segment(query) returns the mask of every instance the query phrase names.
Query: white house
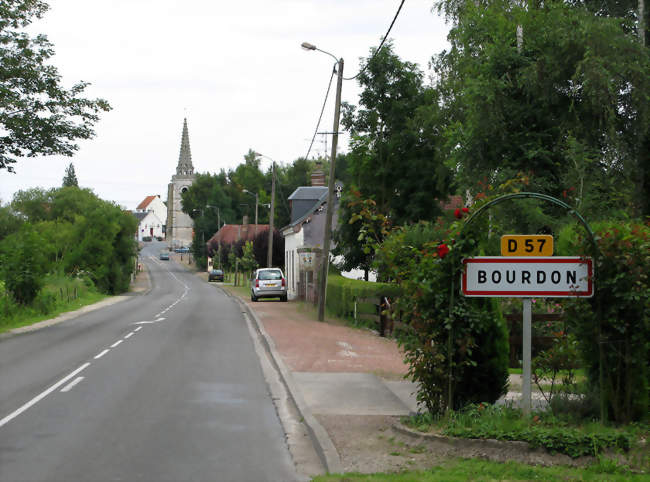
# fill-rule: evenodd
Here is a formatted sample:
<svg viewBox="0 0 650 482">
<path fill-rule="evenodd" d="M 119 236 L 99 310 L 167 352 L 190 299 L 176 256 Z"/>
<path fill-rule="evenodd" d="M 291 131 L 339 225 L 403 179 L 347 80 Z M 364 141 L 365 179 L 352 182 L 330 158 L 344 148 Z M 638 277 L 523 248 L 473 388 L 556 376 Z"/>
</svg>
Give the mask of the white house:
<svg viewBox="0 0 650 482">
<path fill-rule="evenodd" d="M 136 212 L 144 213 L 152 211 L 157 217 L 157 218 L 163 222 L 163 233 L 165 232 L 164 225 L 167 218 L 167 207 L 163 201 L 161 200 L 160 195 L 152 195 L 146 197 L 136 208 Z"/>
<path fill-rule="evenodd" d="M 314 249 L 320 253 L 322 245 L 326 221 L 327 199 L 328 189 L 324 184 L 324 174 L 320 171 L 315 171 L 312 175 L 312 185 L 297 188 L 289 197 L 291 216 L 290 224 L 280 229 L 285 241 L 285 268 L 287 280 L 288 298 L 293 299 L 299 296 L 313 299 L 317 275 L 313 270 L 320 254 L 312 254 Z M 340 183 L 336 183 L 335 209 L 332 219 L 332 226 L 336 228 L 338 217 L 337 211 L 339 195 L 341 188 Z"/>
<path fill-rule="evenodd" d="M 164 237 L 163 223 L 153 211 L 145 212 L 133 212 L 133 214 L 138 220 L 137 237 L 138 241 L 143 241 L 144 237 Z"/>
</svg>

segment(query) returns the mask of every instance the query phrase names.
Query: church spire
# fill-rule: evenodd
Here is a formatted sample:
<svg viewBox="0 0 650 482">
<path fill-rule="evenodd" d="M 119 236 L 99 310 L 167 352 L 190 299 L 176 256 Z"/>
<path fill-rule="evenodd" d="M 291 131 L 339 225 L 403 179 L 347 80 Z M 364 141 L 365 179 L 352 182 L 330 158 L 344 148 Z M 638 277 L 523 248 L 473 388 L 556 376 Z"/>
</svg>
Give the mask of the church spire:
<svg viewBox="0 0 650 482">
<path fill-rule="evenodd" d="M 190 147 L 188 130 L 186 117 L 184 120 L 179 160 L 176 171 L 177 175 L 193 175 L 194 169 L 192 164 Z"/>
</svg>

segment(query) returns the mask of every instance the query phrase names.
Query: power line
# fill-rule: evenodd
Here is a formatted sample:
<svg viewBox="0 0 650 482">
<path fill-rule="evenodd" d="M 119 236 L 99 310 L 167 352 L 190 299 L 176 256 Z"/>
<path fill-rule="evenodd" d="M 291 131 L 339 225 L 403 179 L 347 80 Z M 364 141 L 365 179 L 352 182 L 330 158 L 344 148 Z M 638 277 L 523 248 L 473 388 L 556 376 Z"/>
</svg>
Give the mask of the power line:
<svg viewBox="0 0 650 482">
<path fill-rule="evenodd" d="M 355 76 L 343 79 L 345 80 L 352 80 L 356 78 L 365 71 L 370 63 L 379 52 L 386 40 L 405 2 L 405 0 L 402 0 L 392 21 L 378 48 L 374 53 L 372 57 L 366 63 L 363 69 L 358 72 Z"/>
<path fill-rule="evenodd" d="M 305 157 L 307 160 L 310 153 L 316 136 L 318 131 L 319 127 L 329 94 L 331 87 L 335 71 L 335 67 L 332 71 L 325 97 L 323 104 L 318 121 L 312 138 L 309 148 Z"/>
</svg>

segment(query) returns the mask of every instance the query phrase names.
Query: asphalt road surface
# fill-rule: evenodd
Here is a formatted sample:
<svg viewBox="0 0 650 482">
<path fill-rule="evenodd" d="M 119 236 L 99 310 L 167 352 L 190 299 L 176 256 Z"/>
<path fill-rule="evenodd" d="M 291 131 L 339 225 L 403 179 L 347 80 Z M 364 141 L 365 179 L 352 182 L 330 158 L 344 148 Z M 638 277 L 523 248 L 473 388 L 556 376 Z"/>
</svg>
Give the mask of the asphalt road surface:
<svg viewBox="0 0 650 482">
<path fill-rule="evenodd" d="M 157 260 L 162 243 L 151 243 L 141 254 L 149 269 L 152 285 L 151 292 L 44 329 L 0 340 L 0 481 L 7 481 L 231 481 L 290 481 L 298 478 L 259 361 L 239 306 L 223 293 L 172 262 Z"/>
</svg>

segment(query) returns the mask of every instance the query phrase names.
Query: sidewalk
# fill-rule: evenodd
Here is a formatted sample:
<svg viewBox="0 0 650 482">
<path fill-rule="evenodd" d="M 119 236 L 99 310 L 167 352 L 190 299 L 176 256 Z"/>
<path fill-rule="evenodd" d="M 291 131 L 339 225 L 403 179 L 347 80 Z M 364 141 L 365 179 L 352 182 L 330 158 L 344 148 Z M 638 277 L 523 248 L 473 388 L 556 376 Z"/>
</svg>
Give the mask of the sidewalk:
<svg viewBox="0 0 650 482">
<path fill-rule="evenodd" d="M 408 369 L 394 340 L 380 337 L 372 332 L 340 325 L 334 320 L 317 322 L 307 306 L 296 302 L 285 303 L 274 300 L 252 302 L 227 286 L 219 284 L 239 300 L 266 342 L 267 348 L 278 367 L 291 398 L 308 428 L 314 445 L 326 470 L 331 473 L 345 471 L 340 458 L 345 455 L 345 440 L 351 436 L 351 424 L 365 423 L 369 432 L 376 430 L 377 423 L 388 428 L 394 417 L 418 411 L 415 396 L 415 384 L 403 379 Z M 357 424 L 353 432 L 362 436 L 362 432 Z"/>
<path fill-rule="evenodd" d="M 278 367 L 290 396 L 309 430 L 314 445 L 326 470 L 331 473 L 350 471 L 372 472 L 391 467 L 395 470 L 401 470 L 399 466 L 379 455 L 387 447 L 380 446 L 393 438 L 381 434 L 389 434 L 400 416 L 417 412 L 416 385 L 403 377 L 409 371 L 395 340 L 380 337 L 369 331 L 341 325 L 337 320 L 315 321 L 315 314 L 307 305 L 296 302 L 285 303 L 274 300 L 255 302 L 225 285 L 219 284 L 237 298 L 266 342 L 267 348 Z M 510 392 L 497 403 L 517 404 L 521 396 L 520 392 Z M 540 394 L 534 394 L 532 403 L 536 406 L 544 405 Z M 516 374 L 510 382 L 516 387 L 517 379 Z"/>
</svg>

